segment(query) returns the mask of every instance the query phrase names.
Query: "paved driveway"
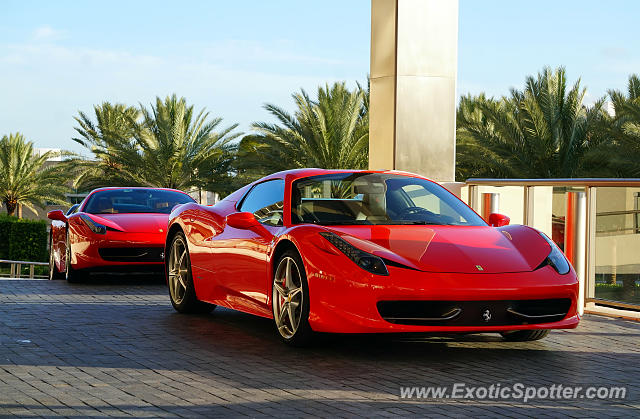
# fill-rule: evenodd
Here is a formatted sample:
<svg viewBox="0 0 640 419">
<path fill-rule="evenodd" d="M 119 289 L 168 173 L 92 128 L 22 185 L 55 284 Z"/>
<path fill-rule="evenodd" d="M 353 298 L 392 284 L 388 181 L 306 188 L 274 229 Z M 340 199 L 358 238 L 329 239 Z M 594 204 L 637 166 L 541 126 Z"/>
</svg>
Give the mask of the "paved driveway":
<svg viewBox="0 0 640 419">
<path fill-rule="evenodd" d="M 0 280 L 0 416 L 160 416 L 211 417 L 304 415 L 325 417 L 380 416 L 524 416 L 627 417 L 640 415 L 640 323 L 587 315 L 577 330 L 554 332 L 544 341 L 529 343 L 505 343 L 496 335 L 473 335 L 454 338 L 414 337 L 338 337 L 324 340 L 312 349 L 293 349 L 280 344 L 269 321 L 223 309 L 206 316 L 179 315 L 172 310 L 164 284 L 149 282 L 101 282 L 73 285 L 58 281 Z M 515 391 L 517 383 L 538 392 L 553 385 L 589 387 L 626 386 L 626 399 L 535 399 L 524 403 L 522 397 L 498 400 L 486 392 L 507 387 Z M 445 386 L 450 397 L 456 383 L 461 397 L 465 397 L 470 388 L 473 398 L 400 398 L 402 387 Z"/>
</svg>

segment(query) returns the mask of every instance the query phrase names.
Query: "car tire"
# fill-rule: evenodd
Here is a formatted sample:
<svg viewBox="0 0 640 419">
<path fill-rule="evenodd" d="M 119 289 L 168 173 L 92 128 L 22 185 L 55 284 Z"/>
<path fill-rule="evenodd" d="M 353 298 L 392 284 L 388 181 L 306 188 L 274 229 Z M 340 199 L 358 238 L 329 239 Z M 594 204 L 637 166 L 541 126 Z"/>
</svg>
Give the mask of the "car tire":
<svg viewBox="0 0 640 419">
<path fill-rule="evenodd" d="M 167 252 L 165 267 L 169 291 L 170 300 L 175 310 L 181 313 L 199 313 L 203 314 L 208 313 L 215 309 L 216 305 L 199 301 L 197 298 L 194 285 L 187 242 L 185 235 L 180 232 L 173 237 Z"/>
<path fill-rule="evenodd" d="M 65 252 L 65 278 L 68 283 L 78 283 L 83 282 L 84 276 L 82 272 L 74 269 L 71 265 L 71 258 L 72 254 L 71 245 L 69 239 L 69 232 L 67 231 L 66 247 Z"/>
<path fill-rule="evenodd" d="M 276 330 L 281 339 L 288 345 L 300 347 L 310 345 L 315 335 L 308 322 L 310 305 L 308 284 L 302 259 L 297 251 L 289 249 L 280 256 L 275 266 L 272 282 L 272 311 Z"/>
<path fill-rule="evenodd" d="M 539 340 L 545 338 L 549 334 L 549 330 L 545 329 L 541 330 L 524 330 L 508 332 L 502 332 L 501 334 L 506 341 L 518 342 L 531 341 Z"/>
<path fill-rule="evenodd" d="M 59 272 L 55 263 L 54 251 L 53 246 L 52 238 L 50 238 L 50 244 L 49 267 L 49 280 L 53 280 L 64 279 L 64 275 L 63 274 Z"/>
</svg>

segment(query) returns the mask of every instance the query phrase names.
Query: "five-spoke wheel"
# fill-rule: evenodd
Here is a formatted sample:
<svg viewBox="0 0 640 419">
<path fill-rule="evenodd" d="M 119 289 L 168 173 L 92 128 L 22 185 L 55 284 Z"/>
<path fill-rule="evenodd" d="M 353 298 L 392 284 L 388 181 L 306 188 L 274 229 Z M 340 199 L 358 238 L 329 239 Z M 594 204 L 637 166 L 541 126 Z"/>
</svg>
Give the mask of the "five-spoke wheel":
<svg viewBox="0 0 640 419">
<path fill-rule="evenodd" d="M 170 297 L 172 304 L 177 311 L 183 313 L 191 312 L 206 313 L 211 311 L 217 306 L 197 300 L 191 269 L 188 247 L 184 234 L 180 232 L 174 236 L 167 250 L 166 259 L 167 257 L 166 270 Z"/>
<path fill-rule="evenodd" d="M 75 283 L 82 282 L 84 278 L 84 275 L 82 271 L 75 270 L 71 265 L 72 255 L 71 242 L 69 236 L 69 231 L 67 231 L 66 245 L 65 254 L 65 277 L 68 283 Z"/>
<path fill-rule="evenodd" d="M 49 267 L 49 280 L 64 279 L 64 277 L 58 270 L 55 261 L 54 250 L 54 246 L 52 238 L 50 236 L 50 244 Z"/>
<path fill-rule="evenodd" d="M 187 277 L 188 273 L 187 258 L 188 260 L 186 246 L 182 237 L 176 237 L 172 244 L 171 252 L 169 252 L 168 269 L 168 285 L 172 301 L 176 304 L 181 304 L 185 297 L 187 290 Z"/>
<path fill-rule="evenodd" d="M 272 288 L 272 306 L 275 325 L 282 339 L 289 344 L 300 346 L 309 343 L 313 333 L 308 323 L 309 307 L 308 287 L 303 264 L 299 254 L 293 250 L 287 250 L 279 259 L 274 274 Z"/>
<path fill-rule="evenodd" d="M 273 286 L 273 303 L 274 317 L 279 331 L 284 338 L 289 338 L 294 335 L 299 326 L 302 312 L 302 304 L 304 300 L 302 286 L 301 276 L 298 267 L 292 258 L 287 256 L 281 259 L 276 270 Z"/>
</svg>

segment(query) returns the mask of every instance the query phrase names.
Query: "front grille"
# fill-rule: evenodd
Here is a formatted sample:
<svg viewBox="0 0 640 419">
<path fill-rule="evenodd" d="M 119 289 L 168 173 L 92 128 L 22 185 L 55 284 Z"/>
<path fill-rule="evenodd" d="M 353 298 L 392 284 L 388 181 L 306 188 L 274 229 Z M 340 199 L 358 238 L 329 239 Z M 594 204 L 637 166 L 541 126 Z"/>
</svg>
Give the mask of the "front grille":
<svg viewBox="0 0 640 419">
<path fill-rule="evenodd" d="M 407 325 L 456 326 L 487 326 L 520 325 L 544 323 L 559 321 L 566 317 L 571 305 L 571 300 L 567 298 L 560 299 L 514 300 L 458 301 L 442 301 L 438 300 L 418 301 L 381 301 L 377 303 L 378 311 L 382 318 L 391 323 Z"/>
<path fill-rule="evenodd" d="M 123 262 L 162 262 L 164 255 L 164 248 L 160 247 L 115 247 L 111 248 L 101 248 L 98 250 L 101 257 L 106 261 Z"/>
</svg>

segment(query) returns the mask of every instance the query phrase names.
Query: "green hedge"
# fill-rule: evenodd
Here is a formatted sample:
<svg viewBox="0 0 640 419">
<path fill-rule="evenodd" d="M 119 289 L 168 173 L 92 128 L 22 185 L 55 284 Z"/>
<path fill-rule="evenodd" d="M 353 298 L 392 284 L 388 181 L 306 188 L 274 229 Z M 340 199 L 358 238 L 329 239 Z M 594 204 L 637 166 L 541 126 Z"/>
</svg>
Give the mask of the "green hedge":
<svg viewBox="0 0 640 419">
<path fill-rule="evenodd" d="M 27 261 L 48 261 L 48 256 L 47 243 L 48 239 L 46 222 L 41 220 L 39 221 L 20 219 L 4 215 L 0 215 L 0 259 L 18 260 Z"/>
</svg>

